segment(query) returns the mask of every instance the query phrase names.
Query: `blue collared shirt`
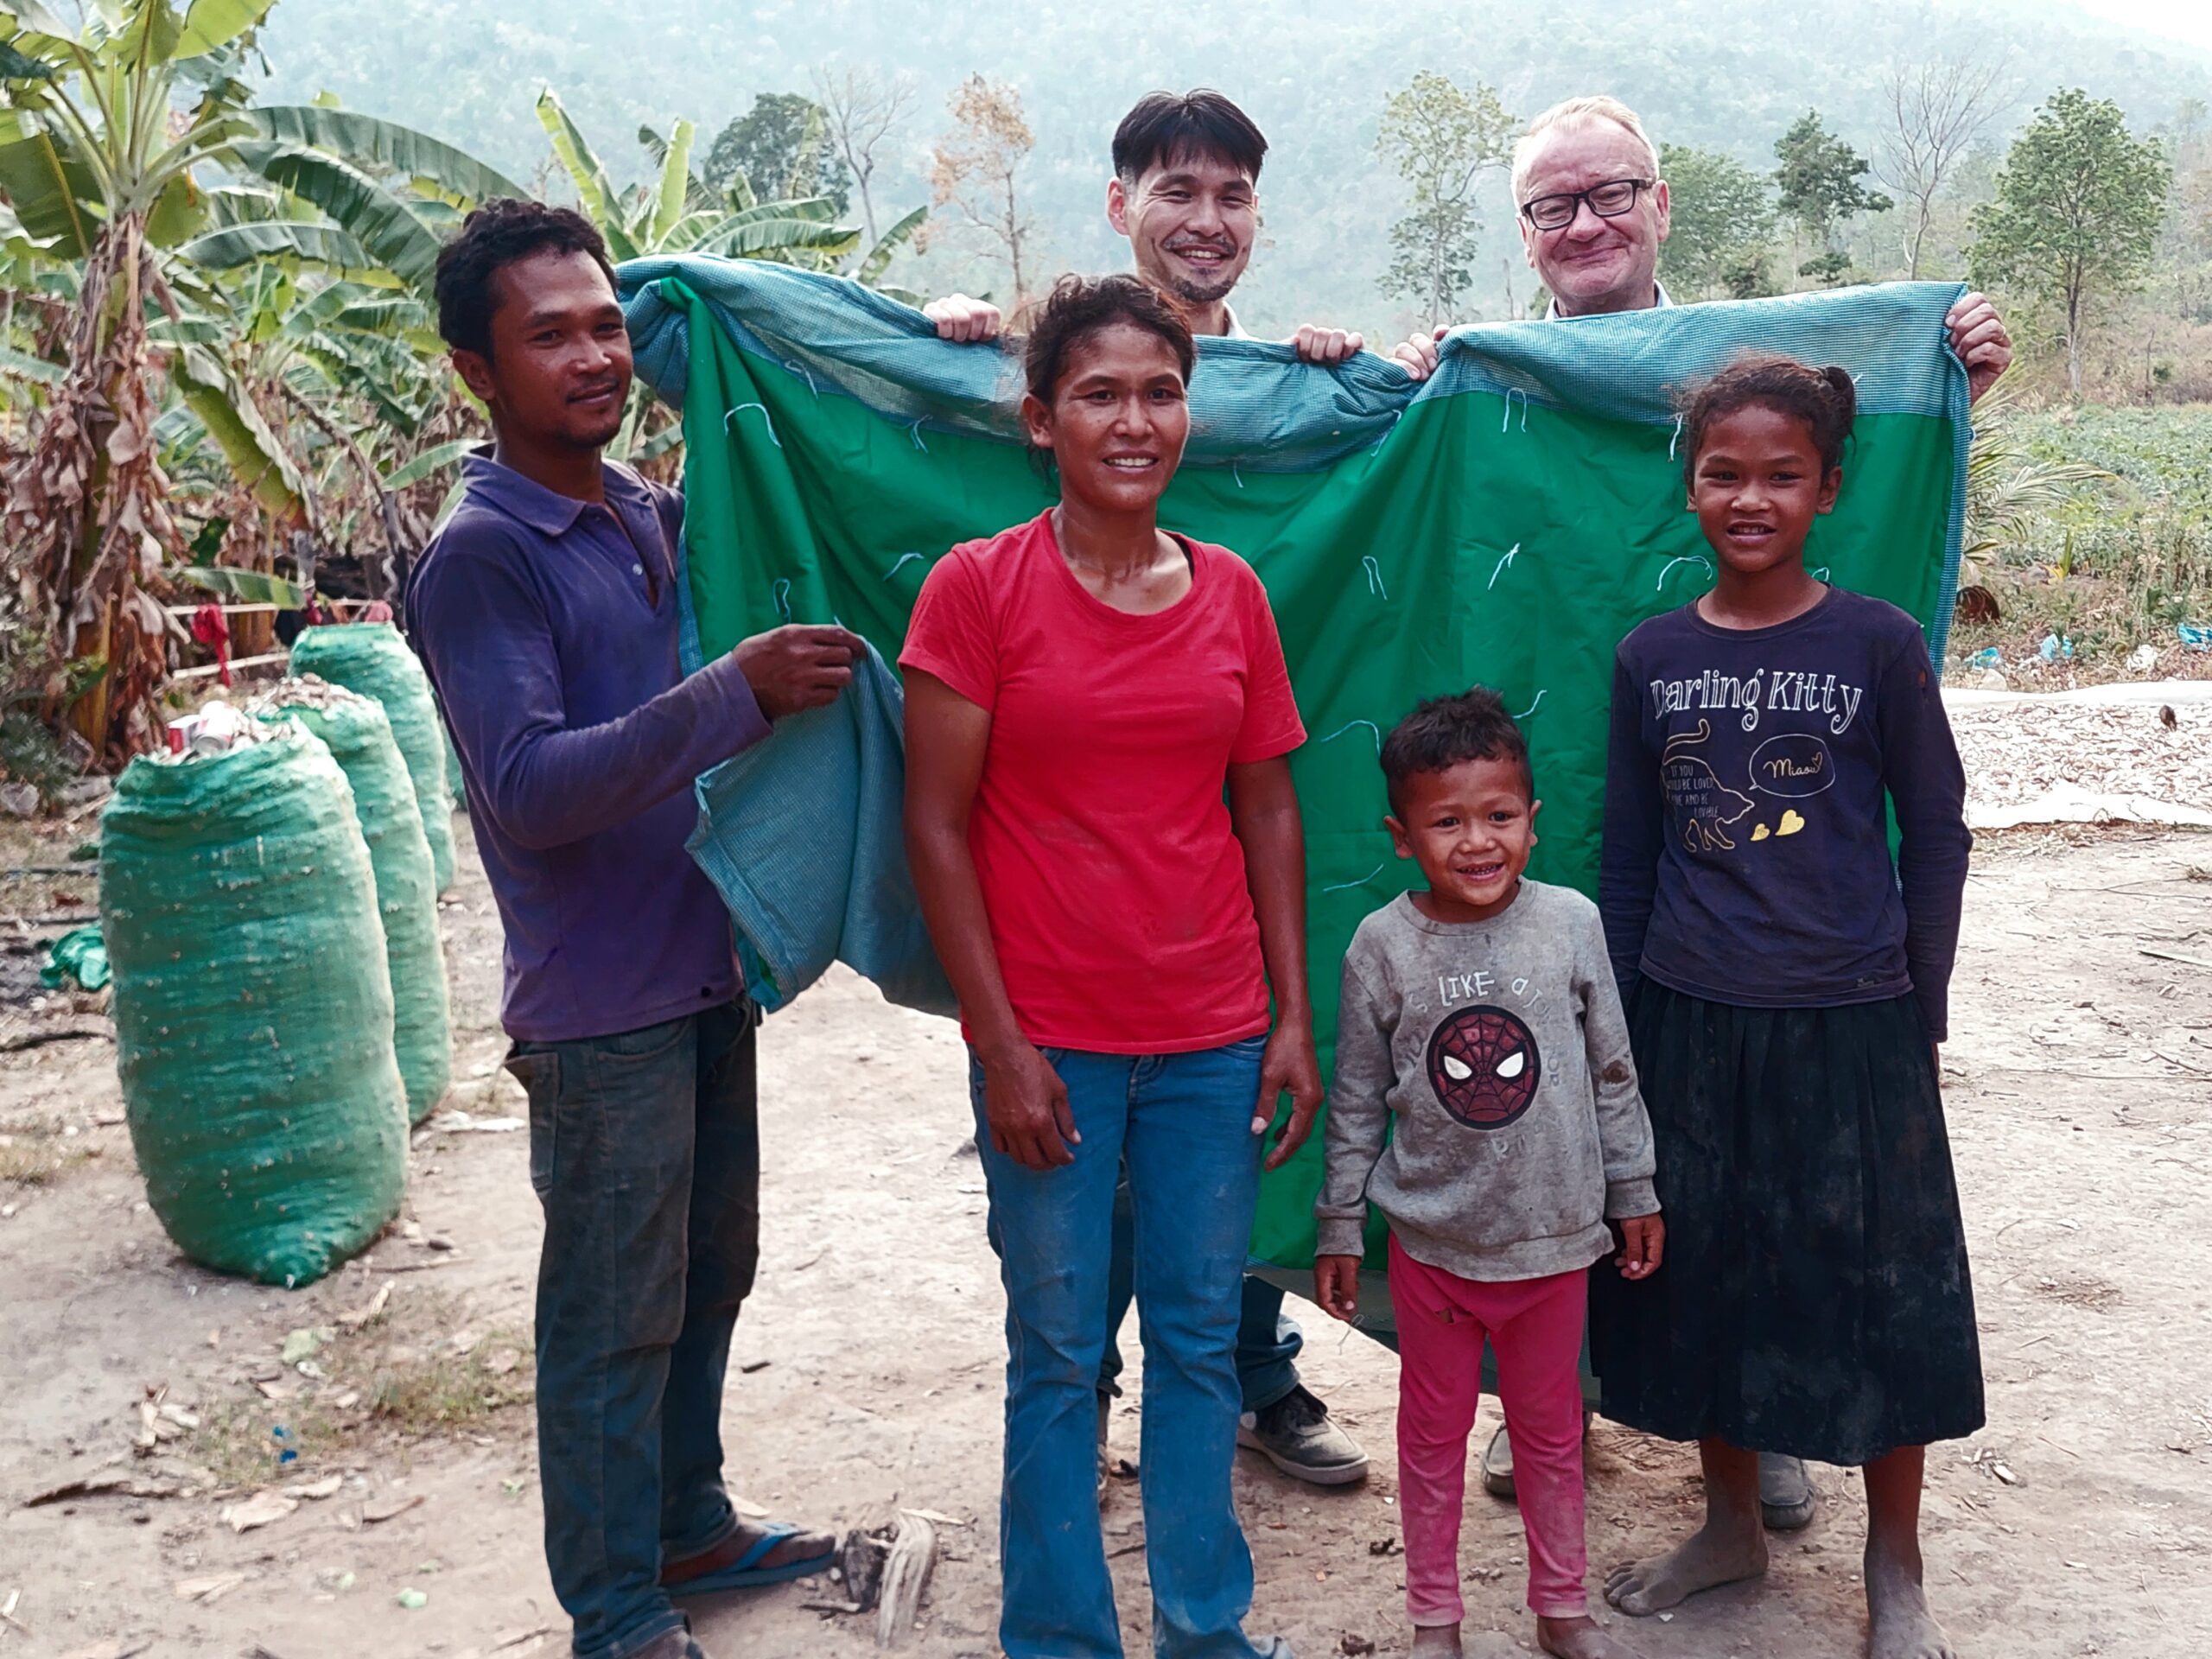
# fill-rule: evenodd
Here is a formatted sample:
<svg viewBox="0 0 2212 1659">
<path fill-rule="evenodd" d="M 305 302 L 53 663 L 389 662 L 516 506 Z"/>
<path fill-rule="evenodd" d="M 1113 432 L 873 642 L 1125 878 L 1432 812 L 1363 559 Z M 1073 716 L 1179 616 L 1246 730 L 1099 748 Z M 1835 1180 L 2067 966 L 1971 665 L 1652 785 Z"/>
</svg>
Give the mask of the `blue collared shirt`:
<svg viewBox="0 0 2212 1659">
<path fill-rule="evenodd" d="M 678 652 L 683 498 L 607 463 L 604 506 L 561 496 L 479 453 L 464 462 L 465 498 L 410 578 L 408 621 L 461 754 L 473 826 L 506 933 L 503 1025 L 518 1040 L 561 1041 L 631 1031 L 728 1001 L 739 989 L 727 909 L 683 847 L 697 816 L 690 789 L 699 773 L 765 737 L 770 728 L 733 657 L 684 677 Z"/>
</svg>

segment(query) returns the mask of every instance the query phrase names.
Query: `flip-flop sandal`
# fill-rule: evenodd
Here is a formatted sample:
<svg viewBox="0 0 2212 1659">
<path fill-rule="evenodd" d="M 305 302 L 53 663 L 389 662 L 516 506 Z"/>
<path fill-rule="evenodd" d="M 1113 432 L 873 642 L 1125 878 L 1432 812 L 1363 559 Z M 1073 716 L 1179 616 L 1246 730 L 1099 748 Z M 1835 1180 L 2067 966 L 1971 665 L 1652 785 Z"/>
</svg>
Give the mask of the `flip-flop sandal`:
<svg viewBox="0 0 2212 1659">
<path fill-rule="evenodd" d="M 798 1526 L 785 1522 L 770 1522 L 751 1546 L 730 1563 L 673 1581 L 664 1579 L 663 1588 L 673 1598 L 684 1598 L 741 1589 L 771 1586 L 825 1572 L 837 1560 L 835 1548 L 820 1555 L 770 1567 L 758 1565 L 779 1545 L 802 1530 Z"/>
</svg>

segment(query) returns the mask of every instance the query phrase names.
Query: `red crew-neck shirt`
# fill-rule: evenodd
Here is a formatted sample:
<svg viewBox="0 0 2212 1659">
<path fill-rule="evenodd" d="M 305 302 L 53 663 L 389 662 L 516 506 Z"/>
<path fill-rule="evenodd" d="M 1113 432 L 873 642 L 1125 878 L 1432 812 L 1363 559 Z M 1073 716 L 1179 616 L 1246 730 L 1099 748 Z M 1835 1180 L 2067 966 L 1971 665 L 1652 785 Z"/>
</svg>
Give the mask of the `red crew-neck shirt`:
<svg viewBox="0 0 2212 1659">
<path fill-rule="evenodd" d="M 969 836 L 1002 976 L 1022 1033 L 1037 1045 L 1111 1053 L 1187 1053 L 1266 1033 L 1271 1018 L 1257 924 L 1224 797 L 1227 767 L 1287 754 L 1305 741 L 1271 610 L 1257 575 L 1227 549 L 1180 538 L 1192 560 L 1192 587 L 1175 605 L 1154 614 L 1131 614 L 1107 606 L 1082 586 L 1060 554 L 1049 512 L 992 538 L 955 547 L 929 574 L 913 611 L 900 664 L 930 674 L 993 716 Z"/>
</svg>

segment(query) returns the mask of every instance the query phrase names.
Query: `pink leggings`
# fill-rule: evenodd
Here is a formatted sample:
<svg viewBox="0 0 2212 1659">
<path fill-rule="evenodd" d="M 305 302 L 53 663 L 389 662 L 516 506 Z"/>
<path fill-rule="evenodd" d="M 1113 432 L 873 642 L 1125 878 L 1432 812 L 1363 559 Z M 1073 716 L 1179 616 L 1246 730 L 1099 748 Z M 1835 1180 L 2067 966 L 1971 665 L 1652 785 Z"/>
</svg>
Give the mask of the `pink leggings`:
<svg viewBox="0 0 2212 1659">
<path fill-rule="evenodd" d="M 1574 1618 L 1587 1612 L 1582 1455 L 1583 1406 L 1578 1372 L 1586 1304 L 1586 1269 L 1526 1281 L 1484 1282 L 1466 1280 L 1409 1258 L 1393 1237 L 1389 1248 L 1389 1279 L 1402 1359 L 1398 1434 L 1408 1618 L 1414 1626 L 1455 1625 L 1464 1616 L 1457 1560 L 1468 1444 L 1479 1400 L 1481 1357 L 1485 1338 L 1494 1350 L 1529 1551 L 1529 1607 L 1541 1618 Z"/>
</svg>

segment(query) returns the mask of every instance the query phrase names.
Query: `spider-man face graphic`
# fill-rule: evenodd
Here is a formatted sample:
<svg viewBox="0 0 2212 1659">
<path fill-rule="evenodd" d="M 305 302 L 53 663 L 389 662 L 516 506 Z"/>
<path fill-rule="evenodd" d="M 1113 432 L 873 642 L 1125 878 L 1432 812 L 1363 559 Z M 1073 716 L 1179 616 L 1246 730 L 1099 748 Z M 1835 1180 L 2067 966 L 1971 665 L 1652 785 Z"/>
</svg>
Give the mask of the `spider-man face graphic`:
<svg viewBox="0 0 2212 1659">
<path fill-rule="evenodd" d="M 1459 1122 L 1481 1130 L 1498 1129 L 1516 1121 L 1534 1102 L 1541 1074 L 1541 1058 L 1531 1031 L 1517 1016 L 1492 1005 L 1463 1008 L 1439 1025 L 1428 1046 L 1427 1060 L 1429 1079 L 1440 1102 Z"/>
</svg>

